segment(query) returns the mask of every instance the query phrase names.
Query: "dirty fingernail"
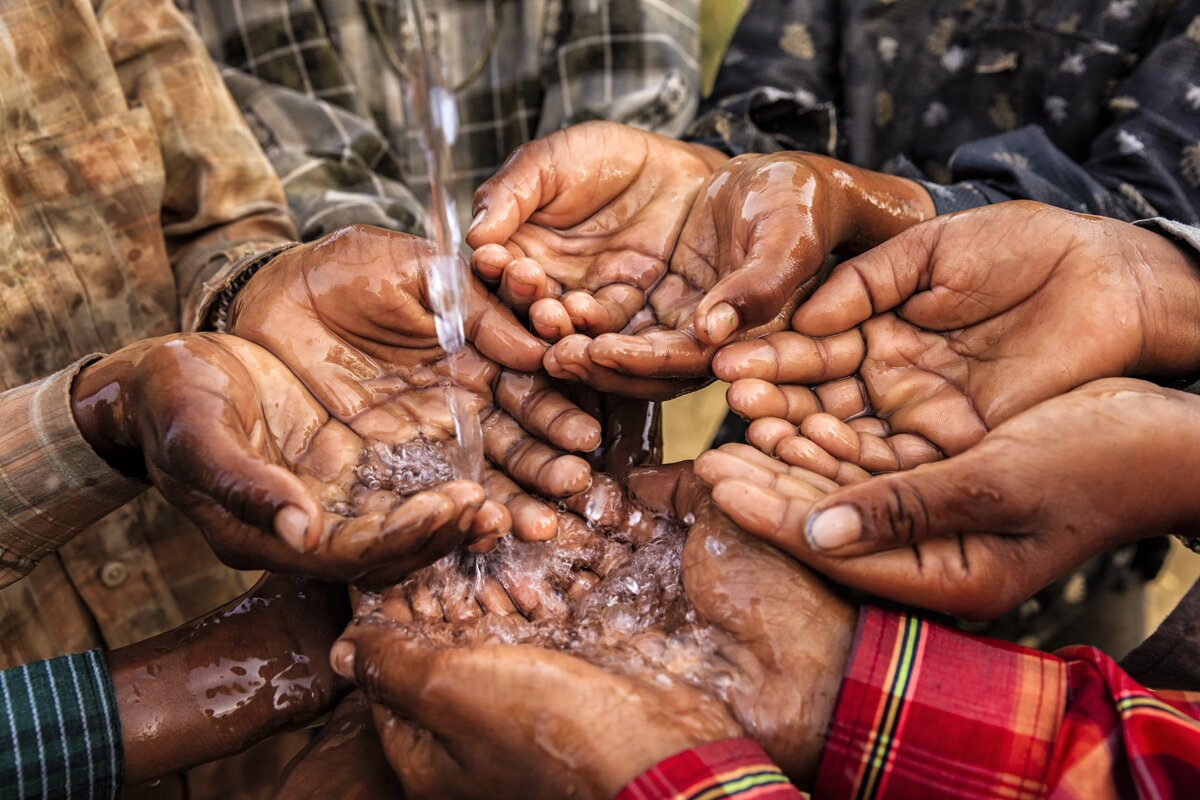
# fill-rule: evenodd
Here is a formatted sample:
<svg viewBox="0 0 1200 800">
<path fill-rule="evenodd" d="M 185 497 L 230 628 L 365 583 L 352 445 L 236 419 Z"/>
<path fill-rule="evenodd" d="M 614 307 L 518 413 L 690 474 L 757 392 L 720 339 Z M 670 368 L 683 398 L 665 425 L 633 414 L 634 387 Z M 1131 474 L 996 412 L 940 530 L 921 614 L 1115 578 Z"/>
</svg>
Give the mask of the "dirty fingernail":
<svg viewBox="0 0 1200 800">
<path fill-rule="evenodd" d="M 293 505 L 288 505 L 277 513 L 274 520 L 274 527 L 280 538 L 293 549 L 301 553 L 305 552 L 305 541 L 310 521 L 309 515 L 302 509 Z"/>
<path fill-rule="evenodd" d="M 355 646 L 352 642 L 343 639 L 336 642 L 330 650 L 330 662 L 332 667 L 340 676 L 349 680 L 353 680 L 355 676 L 354 672 L 355 664 Z"/>
<path fill-rule="evenodd" d="M 714 344 L 720 344 L 730 337 L 739 327 L 739 318 L 736 310 L 730 303 L 721 303 L 709 311 L 706 320 L 706 329 L 710 342 Z"/>
<path fill-rule="evenodd" d="M 862 535 L 862 521 L 859 512 L 853 506 L 836 506 L 809 516 L 806 526 L 806 535 L 810 544 L 815 550 L 824 551 L 837 549 L 858 541 Z"/>
</svg>

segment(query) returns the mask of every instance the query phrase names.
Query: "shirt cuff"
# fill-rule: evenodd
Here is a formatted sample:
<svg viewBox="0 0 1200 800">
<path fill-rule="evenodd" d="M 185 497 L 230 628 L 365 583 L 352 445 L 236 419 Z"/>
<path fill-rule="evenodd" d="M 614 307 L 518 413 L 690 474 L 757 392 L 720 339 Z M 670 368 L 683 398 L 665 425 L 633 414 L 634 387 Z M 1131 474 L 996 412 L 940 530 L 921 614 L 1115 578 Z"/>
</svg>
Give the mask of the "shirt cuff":
<svg viewBox="0 0 1200 800">
<path fill-rule="evenodd" d="M 721 798 L 742 798 L 746 800 L 793 800 L 802 796 L 758 744 L 748 739 L 731 739 L 704 745 L 669 757 L 633 780 L 618 793 L 615 800 L 643 800 L 671 798 L 703 798 L 710 800 Z"/>
<path fill-rule="evenodd" d="M 934 203 L 937 216 L 963 211 L 997 202 L 991 198 L 983 191 L 970 183 L 960 183 L 947 185 L 920 179 L 916 180 L 927 189 Z"/>
<path fill-rule="evenodd" d="M 908 615 L 864 608 L 820 762 L 815 797 L 879 797 L 1038 798 L 1044 795 L 1046 774 L 1067 700 L 1067 668 L 1063 661 L 1045 653 L 960 633 Z"/>
<path fill-rule="evenodd" d="M 139 495 L 147 485 L 122 475 L 97 454 L 79 431 L 71 406 L 71 386 L 79 370 L 102 356 L 90 355 L 45 379 L 0 393 L 0 586 L 8 585 L 28 573 L 43 556 L 58 549 L 86 526 Z"/>
<path fill-rule="evenodd" d="M 0 772 L 0 785 L 6 798 L 71 797 L 116 798 L 123 783 L 123 752 L 118 710 L 106 663 L 99 649 L 0 671 Z"/>
<path fill-rule="evenodd" d="M 212 311 L 223 293 L 240 289 L 254 272 L 266 264 L 277 255 L 298 245 L 298 241 L 281 243 L 277 240 L 270 241 L 241 243 L 235 250 L 220 252 L 209 258 L 210 265 L 204 272 L 212 272 L 200 285 L 198 291 L 192 293 L 184 303 L 182 318 L 188 331 L 212 330 Z M 210 266 L 224 261 L 224 266 Z"/>
</svg>

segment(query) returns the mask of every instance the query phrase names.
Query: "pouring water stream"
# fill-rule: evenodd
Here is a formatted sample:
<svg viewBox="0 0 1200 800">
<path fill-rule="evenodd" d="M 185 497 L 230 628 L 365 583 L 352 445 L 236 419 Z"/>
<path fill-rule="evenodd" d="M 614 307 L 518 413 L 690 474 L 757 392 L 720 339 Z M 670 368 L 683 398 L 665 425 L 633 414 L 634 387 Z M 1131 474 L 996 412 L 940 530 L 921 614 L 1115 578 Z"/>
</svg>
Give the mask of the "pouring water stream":
<svg viewBox="0 0 1200 800">
<path fill-rule="evenodd" d="M 452 381 L 456 353 L 466 346 L 464 324 L 469 285 L 465 262 L 458 256 L 463 240 L 455 203 L 450 189 L 452 174 L 452 148 L 458 132 L 458 118 L 455 94 L 451 88 L 426 15 L 423 0 L 407 0 L 407 9 L 415 31 L 416 46 L 407 48 L 405 95 L 411 119 L 419 122 L 420 144 L 425 160 L 429 187 L 429 201 L 426 206 L 426 231 L 436 245 L 437 254 L 428 272 L 428 293 L 435 319 L 439 343 L 450 359 Z M 459 478 L 479 481 L 483 460 L 482 434 L 478 416 L 470 412 L 462 392 L 451 390 L 450 403 L 459 450 L 456 468 Z"/>
</svg>

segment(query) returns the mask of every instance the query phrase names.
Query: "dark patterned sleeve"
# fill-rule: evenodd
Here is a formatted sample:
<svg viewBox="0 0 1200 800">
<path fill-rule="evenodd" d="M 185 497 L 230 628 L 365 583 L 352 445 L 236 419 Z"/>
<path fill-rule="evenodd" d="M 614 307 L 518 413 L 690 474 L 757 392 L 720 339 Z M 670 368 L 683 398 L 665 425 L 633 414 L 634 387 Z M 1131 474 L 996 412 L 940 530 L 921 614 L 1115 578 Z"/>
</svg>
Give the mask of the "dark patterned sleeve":
<svg viewBox="0 0 1200 800">
<path fill-rule="evenodd" d="M 1032 199 L 1068 209 L 1131 221 L 1147 217 L 1161 216 L 1193 224 L 1200 222 L 1200 33 L 1200 2 L 1180 2 L 1158 41 L 1118 87 L 1110 100 L 1112 123 L 1094 138 L 1087 160 L 1077 163 L 1054 145 L 1040 126 L 1028 126 L 963 145 L 951 160 L 952 183 L 944 186 L 926 182 L 940 213 L 1014 199 Z"/>
<path fill-rule="evenodd" d="M 714 88 L 684 138 L 712 146 L 730 154 L 784 150 L 804 150 L 833 156 L 837 151 L 837 112 L 835 103 L 838 93 L 839 14 L 835 0 L 751 0 L 725 54 Z"/>
</svg>

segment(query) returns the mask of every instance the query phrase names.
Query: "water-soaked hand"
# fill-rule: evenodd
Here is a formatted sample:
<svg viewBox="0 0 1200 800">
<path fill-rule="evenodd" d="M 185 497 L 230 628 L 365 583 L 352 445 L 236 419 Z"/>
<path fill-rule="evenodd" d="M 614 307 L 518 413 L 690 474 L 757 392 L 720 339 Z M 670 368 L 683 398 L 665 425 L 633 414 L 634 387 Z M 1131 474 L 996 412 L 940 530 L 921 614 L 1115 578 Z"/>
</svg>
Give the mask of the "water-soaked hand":
<svg viewBox="0 0 1200 800">
<path fill-rule="evenodd" d="M 269 736 L 311 724 L 333 707 L 338 698 L 351 688 L 334 673 L 329 662 L 330 648 L 345 625 L 350 613 L 344 586 L 282 575 L 267 575 L 247 593 L 211 613 L 150 639 L 106 653 L 120 722 L 126 784 L 135 785 L 248 749 Z"/>
<path fill-rule="evenodd" d="M 550 342 L 576 331 L 593 335 L 622 329 L 645 305 L 647 293 L 661 280 L 693 200 L 707 177 L 726 157 L 711 148 L 681 142 L 614 122 L 594 120 L 558 131 L 517 148 L 498 172 L 475 191 L 475 217 L 466 239 L 475 250 L 472 261 L 475 271 L 486 280 L 498 282 L 499 296 L 517 310 L 528 311 L 533 329 Z"/>
<path fill-rule="evenodd" d="M 797 782 L 811 781 L 855 627 L 853 610 L 796 561 L 737 530 L 709 499 L 707 486 L 694 478 L 688 463 L 634 470 L 623 487 L 598 475 L 590 503 L 596 515 L 592 526 L 566 524 L 555 541 L 528 546 L 510 562 L 488 563 L 483 570 L 430 567 L 380 596 L 364 596 L 355 612 L 366 628 L 387 619 L 408 627 L 408 641 L 421 640 L 410 632 L 449 626 L 458 633 L 442 640 L 468 649 L 498 640 L 524 642 L 527 628 L 509 622 L 516 617 L 538 620 L 541 627 L 582 625 L 574 615 L 596 602 L 590 597 L 616 569 L 618 583 L 637 575 L 642 596 L 653 596 L 655 605 L 666 602 L 682 587 L 703 624 L 713 625 L 722 684 L 693 684 L 694 688 L 725 700 L 736 720 Z M 668 611 L 664 627 L 628 632 L 587 653 L 597 663 L 628 676 L 658 675 L 664 670 L 641 663 L 633 653 L 656 653 L 679 634 L 671 626 L 682 623 Z M 691 526 L 681 557 L 681 572 L 661 568 L 651 575 L 627 569 L 634 549 L 665 533 L 656 520 Z M 667 660 L 692 671 L 703 654 L 683 652 Z M 646 580 L 682 580 L 675 588 L 649 586 Z M 537 548 L 543 548 L 550 570 L 538 570 Z M 530 574 L 549 577 L 548 587 L 529 582 Z M 479 625 L 481 615 L 505 618 Z M 667 537 L 685 535 L 678 527 Z M 676 549 L 663 557 L 680 558 Z M 633 527 L 621 522 L 637 518 Z"/>
<path fill-rule="evenodd" d="M 340 702 L 309 744 L 290 761 L 271 796 L 275 800 L 324 800 L 333 796 L 343 800 L 374 800 L 404 797 L 402 785 L 389 765 L 373 721 L 370 705 L 362 691 L 354 691 Z"/>
<path fill-rule="evenodd" d="M 336 671 L 358 684 L 372 701 L 376 725 L 390 762 L 410 798 L 515 798 L 546 797 L 611 798 L 632 778 L 674 753 L 739 735 L 739 728 L 721 702 L 676 680 L 651 681 L 614 674 L 564 653 L 526 645 L 485 645 L 445 650 L 415 640 L 384 624 L 352 626 L 335 647 L 332 659 Z"/>
<path fill-rule="evenodd" d="M 810 470 L 771 459 L 747 445 L 729 445 L 701 456 L 698 471 L 713 487 L 714 499 L 740 526 L 841 582 L 901 602 L 963 617 L 985 619 L 1004 613 L 1099 552 L 1145 536 L 1200 530 L 1200 504 L 1189 486 L 1200 465 L 1200 397 L 1131 379 L 1103 379 L 1034 406 L 1003 423 L 961 454 L 907 471 L 864 479 L 851 461 L 844 488 Z M 810 451 L 827 447 L 825 458 L 833 462 L 855 455 L 845 444 L 857 438 L 853 430 L 832 421 L 807 441 Z"/>
<path fill-rule="evenodd" d="M 844 420 L 869 415 L 864 431 L 884 437 L 905 433 L 924 438 L 925 446 L 908 439 L 900 443 L 911 463 L 927 460 L 930 452 L 958 453 L 980 440 L 987 431 L 1036 403 L 1096 379 L 1106 377 L 1187 374 L 1200 366 L 1200 333 L 1192 322 L 1200 315 L 1200 273 L 1193 259 L 1161 235 L 1114 220 L 1084 216 L 1021 200 L 938 218 L 908 231 L 865 254 L 841 264 L 793 317 L 793 331 L 724 347 L 713 362 L 716 376 L 735 383 L 727 395 L 732 408 L 748 418 L 777 417 L 796 424 L 821 411 Z"/>
<path fill-rule="evenodd" d="M 218 556 L 235 568 L 275 570 L 344 582 L 389 583 L 466 542 L 492 539 L 509 529 L 511 521 L 505 508 L 486 500 L 480 484 L 460 480 L 403 497 L 393 492 L 363 492 L 354 473 L 366 446 L 361 433 L 331 417 L 287 368 L 263 348 L 236 337 L 217 334 L 185 334 L 137 343 L 84 369 L 73 386 L 73 409 L 83 435 L 104 458 L 130 472 L 139 471 L 201 528 Z M 393 418 L 390 410 L 364 410 L 360 420 L 363 430 L 383 432 L 375 417 Z M 329 510 L 340 502 L 343 512 Z"/>
<path fill-rule="evenodd" d="M 417 436 L 442 442 L 454 432 L 449 392 L 458 392 L 463 405 L 481 416 L 486 457 L 523 485 L 551 498 L 567 495 L 586 489 L 587 463 L 558 451 L 588 451 L 600 444 L 600 425 L 551 388 L 544 375 L 536 376 L 545 348 L 476 280 L 470 279 L 464 326 L 469 346 L 449 357 L 440 349 L 427 295 L 428 271 L 436 258 L 431 242 L 367 226 L 355 226 L 280 254 L 254 276 L 239 293 L 230 311 L 230 331 L 266 347 L 290 368 L 336 419 L 349 424 L 362 435 L 396 444 Z M 511 510 L 517 522 L 516 534 L 529 538 L 553 536 L 553 511 L 525 495 Z"/>
<path fill-rule="evenodd" d="M 690 211 L 671 259 L 669 272 L 649 295 L 650 312 L 634 319 L 619 333 L 605 333 L 593 341 L 568 339 L 552 347 L 545 363 L 554 377 L 583 380 L 603 390 L 645 397 L 666 397 L 694 387 L 696 380 L 709 377 L 709 365 L 718 347 L 734 338 L 754 338 L 783 329 L 797 304 L 810 293 L 829 254 L 861 252 L 934 214 L 927 191 L 912 181 L 859 169 L 835 160 L 803 153 L 786 152 L 735 157 L 713 173 Z"/>
</svg>

